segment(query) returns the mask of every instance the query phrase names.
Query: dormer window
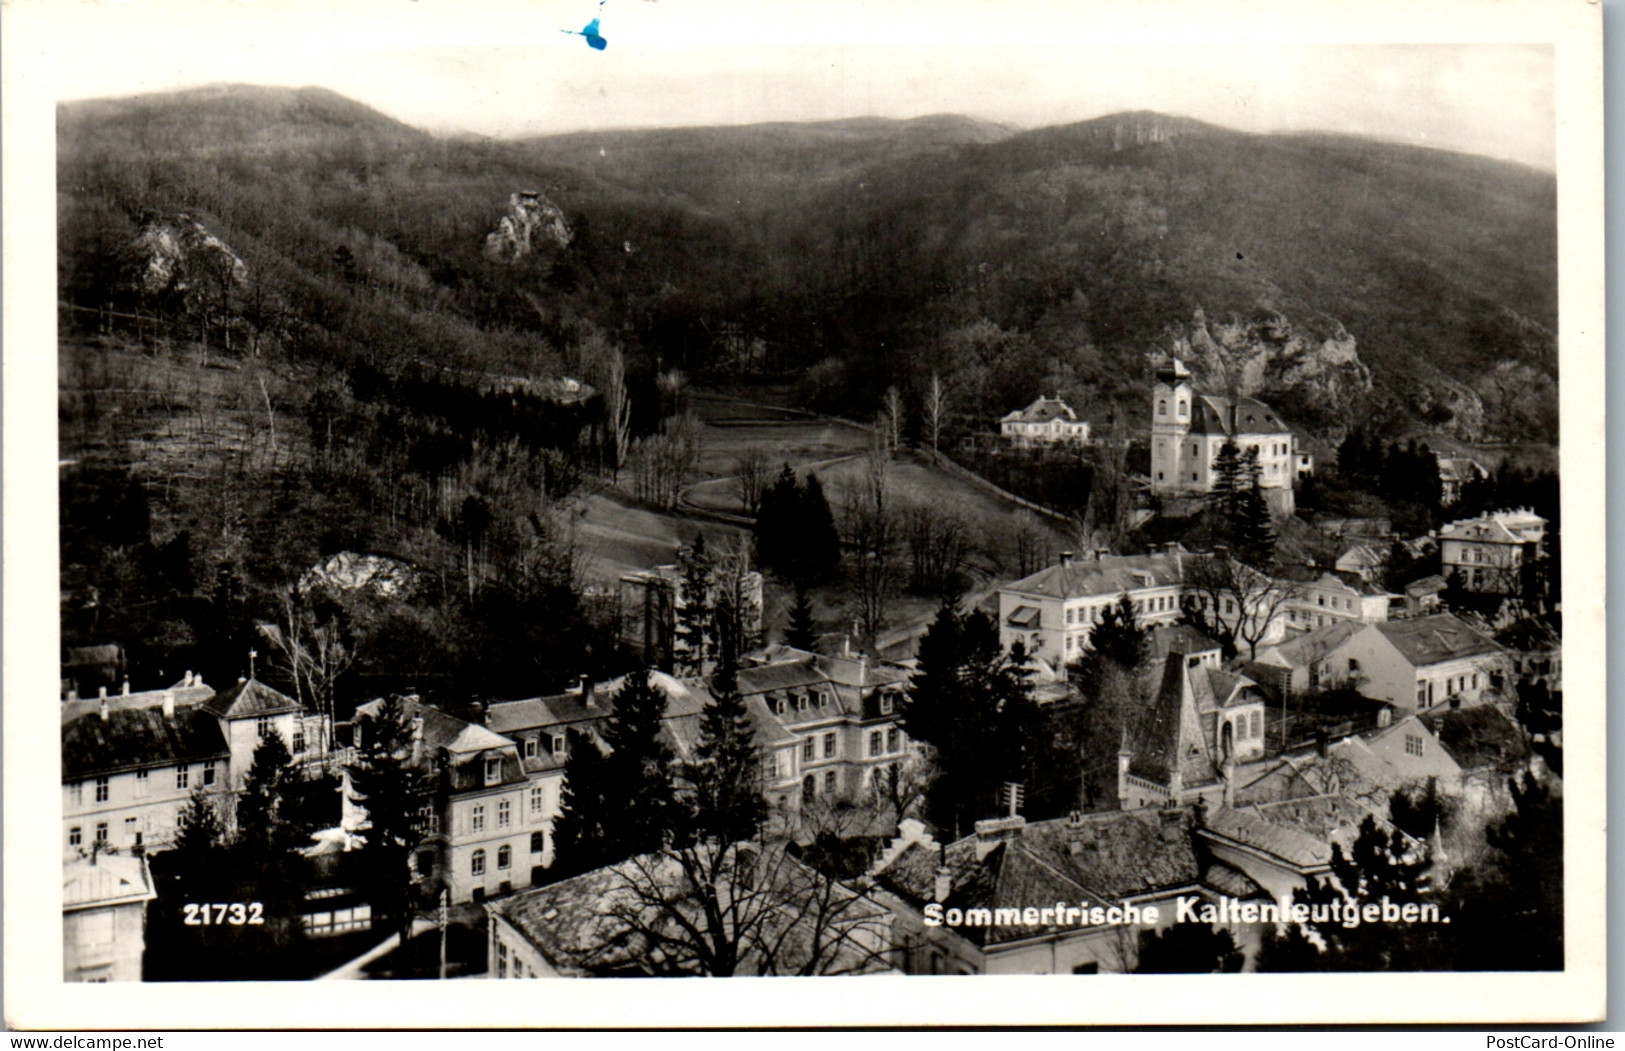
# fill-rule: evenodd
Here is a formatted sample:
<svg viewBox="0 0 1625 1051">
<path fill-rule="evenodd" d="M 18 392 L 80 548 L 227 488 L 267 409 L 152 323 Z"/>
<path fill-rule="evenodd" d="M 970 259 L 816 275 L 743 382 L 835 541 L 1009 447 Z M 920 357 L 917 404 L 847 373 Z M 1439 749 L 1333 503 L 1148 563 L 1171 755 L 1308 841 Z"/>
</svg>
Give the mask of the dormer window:
<svg viewBox="0 0 1625 1051">
<path fill-rule="evenodd" d="M 882 694 L 879 701 L 879 705 L 881 714 L 891 714 L 893 710 L 893 697 L 889 694 Z"/>
<path fill-rule="evenodd" d="M 501 758 L 486 758 L 484 769 L 484 779 L 486 786 L 498 783 L 501 777 Z"/>
<path fill-rule="evenodd" d="M 780 697 L 775 702 L 775 713 L 780 716 L 786 715 L 788 710 L 788 702 L 786 698 Z"/>
<path fill-rule="evenodd" d="M 535 737 L 527 737 L 524 742 L 525 754 L 525 759 L 533 759 L 538 757 L 539 749 L 539 739 Z"/>
<path fill-rule="evenodd" d="M 807 711 L 810 705 L 810 698 L 808 694 L 803 694 L 798 696 L 797 701 L 797 708 L 798 712 L 803 712 Z"/>
<path fill-rule="evenodd" d="M 567 748 L 566 735 L 562 733 L 554 733 L 551 739 L 551 748 L 553 756 L 562 758 L 565 756 Z"/>
<path fill-rule="evenodd" d="M 831 695 L 828 690 L 820 691 L 819 698 L 820 708 L 828 708 L 831 704 Z"/>
</svg>

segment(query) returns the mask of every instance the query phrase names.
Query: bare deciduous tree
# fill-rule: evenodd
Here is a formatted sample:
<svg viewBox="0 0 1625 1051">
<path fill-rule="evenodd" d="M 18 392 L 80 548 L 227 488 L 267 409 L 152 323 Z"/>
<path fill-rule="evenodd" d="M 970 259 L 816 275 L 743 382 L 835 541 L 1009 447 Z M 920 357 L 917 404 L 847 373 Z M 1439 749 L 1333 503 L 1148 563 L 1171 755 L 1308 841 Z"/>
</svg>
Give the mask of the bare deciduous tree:
<svg viewBox="0 0 1625 1051">
<path fill-rule="evenodd" d="M 1184 556 L 1185 581 L 1207 623 L 1237 650 L 1245 642 L 1249 657 L 1256 657 L 1256 646 L 1276 629 L 1288 603 L 1304 594 L 1302 586 L 1294 582 L 1276 579 L 1229 556 L 1227 552 L 1217 551 L 1213 554 Z"/>
<path fill-rule="evenodd" d="M 927 434 L 933 453 L 938 452 L 939 442 L 947 411 L 948 393 L 942 382 L 939 374 L 933 373 L 926 393 L 924 413 Z"/>
<path fill-rule="evenodd" d="M 761 497 L 773 480 L 771 457 L 766 449 L 758 445 L 751 445 L 742 450 L 734 463 L 734 488 L 745 514 L 754 517 L 760 509 Z"/>
<path fill-rule="evenodd" d="M 902 432 L 903 410 L 902 396 L 896 386 L 891 386 L 886 390 L 883 400 L 883 422 L 888 449 L 894 451 L 900 448 Z"/>
</svg>

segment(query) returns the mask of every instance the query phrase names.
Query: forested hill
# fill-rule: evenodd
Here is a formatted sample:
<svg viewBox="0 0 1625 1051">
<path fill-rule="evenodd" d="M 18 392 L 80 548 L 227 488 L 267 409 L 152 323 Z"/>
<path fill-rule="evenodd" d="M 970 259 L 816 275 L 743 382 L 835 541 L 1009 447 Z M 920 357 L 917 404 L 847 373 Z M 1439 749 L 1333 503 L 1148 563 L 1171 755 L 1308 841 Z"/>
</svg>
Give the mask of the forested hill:
<svg viewBox="0 0 1625 1051">
<path fill-rule="evenodd" d="M 1338 136 L 1245 134 L 1166 115 L 1134 113 L 1022 133 L 958 117 L 581 134 L 517 141 L 428 136 L 329 91 L 230 87 L 66 105 L 58 110 L 62 294 L 79 306 L 138 305 L 129 248 L 156 219 L 185 212 L 238 255 L 280 304 L 274 342 L 297 357 L 362 358 L 384 367 L 428 359 L 468 370 L 561 372 L 584 325 L 624 343 L 634 373 L 679 366 L 691 375 L 747 372 L 797 378 L 805 404 L 862 414 L 893 384 L 913 399 L 936 372 L 967 419 L 994 417 L 1042 393 L 1061 392 L 1093 418 L 1140 419 L 1148 353 L 1175 350 L 1207 378 L 1264 394 L 1299 425 L 1333 437 L 1356 418 L 1469 439 L 1556 440 L 1556 245 L 1554 176 L 1473 156 Z M 556 208 L 570 234 L 501 259 L 485 251 L 515 192 L 527 189 Z"/>
</svg>

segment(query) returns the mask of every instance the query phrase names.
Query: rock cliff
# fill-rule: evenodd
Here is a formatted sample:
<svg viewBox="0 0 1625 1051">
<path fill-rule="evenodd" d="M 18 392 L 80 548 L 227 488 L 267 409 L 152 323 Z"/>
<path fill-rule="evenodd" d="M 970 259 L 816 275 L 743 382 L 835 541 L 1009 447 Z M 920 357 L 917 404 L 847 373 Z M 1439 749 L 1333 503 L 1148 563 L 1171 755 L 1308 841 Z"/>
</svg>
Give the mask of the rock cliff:
<svg viewBox="0 0 1625 1051">
<path fill-rule="evenodd" d="M 570 244 L 573 236 L 562 210 L 542 194 L 535 191 L 523 191 L 510 194 L 508 211 L 499 221 L 496 229 L 486 236 L 485 256 L 494 261 L 513 263 L 531 254 L 544 243 L 550 242 L 559 248 L 565 248 Z"/>
</svg>

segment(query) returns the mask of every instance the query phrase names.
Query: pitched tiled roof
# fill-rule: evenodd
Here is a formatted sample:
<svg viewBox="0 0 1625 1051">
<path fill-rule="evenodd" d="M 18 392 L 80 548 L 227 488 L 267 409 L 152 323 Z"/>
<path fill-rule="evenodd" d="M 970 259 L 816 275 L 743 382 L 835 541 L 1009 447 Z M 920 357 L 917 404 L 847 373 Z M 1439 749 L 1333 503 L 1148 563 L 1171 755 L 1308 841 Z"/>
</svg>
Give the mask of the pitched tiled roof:
<svg viewBox="0 0 1625 1051">
<path fill-rule="evenodd" d="M 83 909 L 145 902 L 156 896 L 146 858 L 138 855 L 117 855 L 104 853 L 94 857 L 84 857 L 65 862 L 63 873 L 63 908 L 65 912 Z"/>
<path fill-rule="evenodd" d="M 1499 511 L 1471 519 L 1460 520 L 1446 524 L 1439 531 L 1440 539 L 1463 539 L 1482 542 L 1518 544 L 1539 541 L 1544 538 L 1547 520 L 1528 511 Z"/>
<path fill-rule="evenodd" d="M 199 704 L 214 696 L 215 690 L 200 682 L 190 687 L 178 685 L 167 690 L 140 691 L 127 694 L 110 694 L 105 700 L 110 710 L 149 708 L 161 707 L 166 693 L 171 695 L 176 708 L 191 707 Z M 61 722 L 65 724 L 86 714 L 98 712 L 103 699 L 95 697 L 87 697 L 61 703 Z"/>
<path fill-rule="evenodd" d="M 1199 715 L 1202 710 L 1215 708 L 1207 669 L 1189 669 L 1184 655 L 1170 654 L 1165 661 L 1161 684 L 1150 708 L 1127 735 L 1127 745 L 1131 754 L 1130 771 L 1155 783 L 1167 785 L 1174 770 L 1180 771 L 1183 785 L 1188 788 L 1208 783 L 1218 776 L 1214 759 L 1210 753 Z"/>
<path fill-rule="evenodd" d="M 254 679 L 249 679 L 215 695 L 203 706 L 213 714 L 231 720 L 278 714 L 303 710 L 303 705 Z"/>
<path fill-rule="evenodd" d="M 1289 641 L 1269 648 L 1291 667 L 1305 667 L 1323 657 L 1365 626 L 1354 621 L 1341 621 L 1322 628 L 1316 629 Z"/>
<path fill-rule="evenodd" d="M 1215 834 L 1272 855 L 1300 869 L 1316 869 L 1330 864 L 1331 848 L 1325 841 L 1305 832 L 1268 819 L 1252 807 L 1239 809 L 1223 808 L 1209 815 L 1205 827 Z"/>
<path fill-rule="evenodd" d="M 1115 597 L 1121 593 L 1146 587 L 1177 584 L 1183 581 L 1184 567 L 1180 554 L 1159 553 L 1148 555 L 1106 555 L 1096 560 L 1074 560 L 1069 563 L 1052 565 L 1005 587 L 1004 591 L 1052 598 Z"/>
<path fill-rule="evenodd" d="M 1190 434 L 1231 435 L 1232 404 L 1235 410 L 1235 435 L 1287 433 L 1288 428 L 1271 408 L 1256 399 L 1243 396 L 1233 400 L 1227 395 L 1198 394 L 1195 399 L 1190 428 Z"/>
<path fill-rule="evenodd" d="M 1024 409 L 1011 412 L 1002 418 L 1001 422 L 1043 423 L 1056 419 L 1072 422 L 1077 422 L 1076 413 L 1065 401 L 1057 397 L 1040 397 Z"/>
<path fill-rule="evenodd" d="M 1528 755 L 1528 748 L 1518 727 L 1493 705 L 1480 705 L 1461 709 L 1436 708 L 1420 715 L 1420 719 L 1438 738 L 1441 746 L 1463 770 L 1472 771 L 1495 767 L 1521 760 Z"/>
<path fill-rule="evenodd" d="M 934 900 L 937 868 L 947 866 L 952 888 L 945 907 L 1026 908 L 1062 901 L 1106 904 L 1192 886 L 1200 875 L 1200 866 L 1192 841 L 1189 810 L 1160 811 L 1148 810 L 1115 811 L 1030 823 L 989 848 L 973 834 L 948 845 L 941 853 L 914 843 L 876 875 L 880 883 L 917 907 Z M 981 928 L 959 927 L 959 933 L 979 944 L 992 945 L 1042 934 L 1057 929 L 1036 924 Z"/>
<path fill-rule="evenodd" d="M 65 781 L 151 767 L 225 757 L 230 754 L 217 719 L 202 707 L 177 708 L 173 716 L 167 718 L 160 707 L 109 709 L 105 720 L 97 710 L 83 714 L 62 725 L 62 774 Z"/>
<path fill-rule="evenodd" d="M 1442 613 L 1424 617 L 1379 623 L 1373 626 L 1416 668 L 1472 656 L 1502 653 L 1504 649 L 1492 639 L 1470 627 L 1454 614 Z"/>
</svg>

